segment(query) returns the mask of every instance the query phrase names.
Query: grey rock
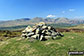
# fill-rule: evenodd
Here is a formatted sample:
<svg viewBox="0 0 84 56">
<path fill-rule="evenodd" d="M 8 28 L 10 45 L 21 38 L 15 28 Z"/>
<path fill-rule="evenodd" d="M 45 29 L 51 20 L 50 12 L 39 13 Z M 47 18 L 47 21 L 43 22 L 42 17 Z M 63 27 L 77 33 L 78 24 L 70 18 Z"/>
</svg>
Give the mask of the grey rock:
<svg viewBox="0 0 84 56">
<path fill-rule="evenodd" d="M 57 32 L 54 28 L 50 26 L 45 26 L 47 25 L 43 22 L 39 22 L 41 23 L 37 23 L 35 26 L 31 27 L 29 26 L 24 30 L 22 31 L 22 35 L 21 36 L 25 38 L 31 38 L 40 40 L 40 41 L 44 39 L 49 39 L 50 38 L 55 39 L 57 35 L 58 36 L 63 36 L 61 33 Z"/>
</svg>

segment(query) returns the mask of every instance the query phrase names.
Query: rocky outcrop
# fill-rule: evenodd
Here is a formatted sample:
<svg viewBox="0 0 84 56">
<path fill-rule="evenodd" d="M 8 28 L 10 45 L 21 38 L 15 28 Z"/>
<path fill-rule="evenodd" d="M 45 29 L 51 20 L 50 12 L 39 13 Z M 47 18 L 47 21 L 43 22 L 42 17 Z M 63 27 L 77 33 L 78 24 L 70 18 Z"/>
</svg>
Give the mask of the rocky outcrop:
<svg viewBox="0 0 84 56">
<path fill-rule="evenodd" d="M 34 38 L 40 40 L 44 40 L 50 38 L 55 39 L 57 35 L 58 36 L 61 36 L 62 38 L 63 35 L 56 31 L 53 27 L 49 26 L 45 26 L 47 25 L 43 22 L 39 22 L 41 23 L 34 24 L 36 25 L 32 27 L 28 26 L 25 30 L 22 31 L 22 35 L 21 36 L 25 38 Z"/>
</svg>

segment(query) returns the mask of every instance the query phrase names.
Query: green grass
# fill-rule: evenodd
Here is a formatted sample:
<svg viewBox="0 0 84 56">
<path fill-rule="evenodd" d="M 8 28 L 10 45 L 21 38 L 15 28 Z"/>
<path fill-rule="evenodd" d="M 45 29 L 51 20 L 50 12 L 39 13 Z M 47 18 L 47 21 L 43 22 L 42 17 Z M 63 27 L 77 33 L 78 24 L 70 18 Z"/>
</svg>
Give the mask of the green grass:
<svg viewBox="0 0 84 56">
<path fill-rule="evenodd" d="M 5 41 L 1 41 L 0 44 L 0 56 L 68 56 L 67 51 L 68 53 L 69 49 L 73 51 L 78 50 L 79 51 L 83 51 L 84 49 L 84 33 L 80 33 L 68 32 L 67 33 L 65 32 L 63 33 L 64 35 L 65 36 L 60 39 L 52 40 L 51 39 L 46 41 L 40 41 L 36 40 L 32 42 L 28 41 L 28 39 L 22 39 L 21 37 L 13 38 L 10 39 Z M 74 56 L 76 56 L 75 54 Z"/>
</svg>

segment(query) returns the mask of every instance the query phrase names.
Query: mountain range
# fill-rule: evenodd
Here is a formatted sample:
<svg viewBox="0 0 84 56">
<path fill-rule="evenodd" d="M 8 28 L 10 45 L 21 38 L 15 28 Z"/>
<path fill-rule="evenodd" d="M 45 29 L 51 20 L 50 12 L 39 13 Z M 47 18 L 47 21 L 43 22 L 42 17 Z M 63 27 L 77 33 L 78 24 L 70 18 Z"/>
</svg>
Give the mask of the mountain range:
<svg viewBox="0 0 84 56">
<path fill-rule="evenodd" d="M 57 19 L 50 18 L 46 18 L 36 17 L 32 19 L 28 18 L 25 18 L 13 20 L 5 21 L 0 21 L 0 27 L 5 27 L 18 26 L 23 25 L 34 24 L 40 22 L 44 22 L 48 24 L 74 24 L 75 25 L 80 24 L 84 24 L 84 20 L 79 20 L 81 19 L 77 20 L 79 19 L 70 19 L 62 17 L 56 18 Z"/>
</svg>

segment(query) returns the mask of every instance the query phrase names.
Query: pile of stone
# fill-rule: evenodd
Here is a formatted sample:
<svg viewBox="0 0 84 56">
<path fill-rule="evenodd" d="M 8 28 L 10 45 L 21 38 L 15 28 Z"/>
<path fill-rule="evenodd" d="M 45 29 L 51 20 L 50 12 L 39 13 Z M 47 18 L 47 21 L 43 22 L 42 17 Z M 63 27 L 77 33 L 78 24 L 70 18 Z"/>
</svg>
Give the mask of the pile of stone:
<svg viewBox="0 0 84 56">
<path fill-rule="evenodd" d="M 28 26 L 25 30 L 22 31 L 22 35 L 21 36 L 25 38 L 34 38 L 40 40 L 45 40 L 49 38 L 55 39 L 57 35 L 58 36 L 62 36 L 60 37 L 64 36 L 58 32 L 52 27 L 51 26 L 47 26 L 44 22 L 39 22 L 41 23 L 34 24 L 36 25 L 32 27 Z"/>
</svg>

